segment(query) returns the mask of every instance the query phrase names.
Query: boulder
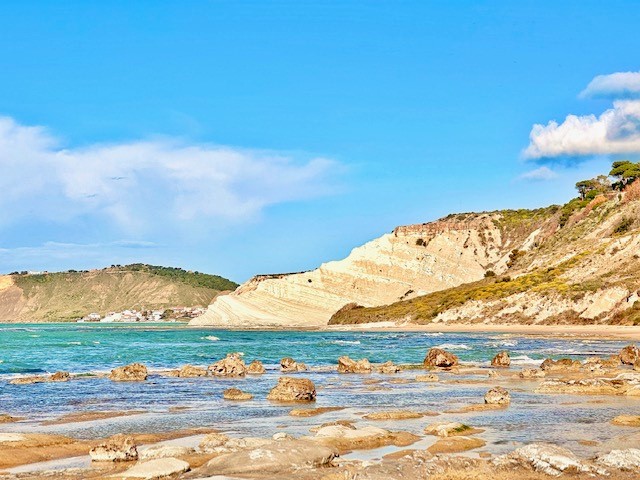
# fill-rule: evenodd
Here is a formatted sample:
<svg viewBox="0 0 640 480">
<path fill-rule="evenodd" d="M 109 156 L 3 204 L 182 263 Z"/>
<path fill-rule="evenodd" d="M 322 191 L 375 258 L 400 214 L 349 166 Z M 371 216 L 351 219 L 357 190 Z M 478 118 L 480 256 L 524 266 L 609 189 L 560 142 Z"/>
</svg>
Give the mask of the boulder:
<svg viewBox="0 0 640 480">
<path fill-rule="evenodd" d="M 415 380 L 418 382 L 437 382 L 440 380 L 439 379 L 438 375 L 434 374 L 427 374 L 425 375 L 418 375 Z"/>
<path fill-rule="evenodd" d="M 212 375 L 222 377 L 244 377 L 246 373 L 246 366 L 240 354 L 238 353 L 229 353 L 225 358 L 218 361 L 209 366 L 208 369 Z"/>
<path fill-rule="evenodd" d="M 431 348 L 428 352 L 424 360 L 424 366 L 428 368 L 438 367 L 443 368 L 450 368 L 454 366 L 458 365 L 459 361 L 457 356 L 445 350 L 438 348 Z"/>
<path fill-rule="evenodd" d="M 163 479 L 186 472 L 191 468 L 188 462 L 174 458 L 160 458 L 139 463 L 124 472 L 117 474 L 117 477 L 142 479 L 149 480 Z"/>
<path fill-rule="evenodd" d="M 178 457 L 182 457 L 190 455 L 194 453 L 194 449 L 190 447 L 174 445 L 159 444 L 161 445 L 155 445 L 139 452 L 139 460 L 147 460 L 163 458 Z"/>
<path fill-rule="evenodd" d="M 217 475 L 232 475 L 271 474 L 270 478 L 279 478 L 272 475 L 275 473 L 304 468 L 329 466 L 337 454 L 336 449 L 328 446 L 322 446 L 315 442 L 307 440 L 282 439 L 278 440 L 271 440 L 259 447 L 242 449 L 238 451 L 217 456 L 204 465 L 193 472 L 199 478 Z"/>
<path fill-rule="evenodd" d="M 116 368 L 111 371 L 109 378 L 113 381 L 145 381 L 148 377 L 148 373 L 147 369 L 143 364 L 137 363 L 132 364 Z"/>
<path fill-rule="evenodd" d="M 211 433 L 204 436 L 199 446 L 200 450 L 206 453 L 210 453 L 214 452 L 216 448 L 223 447 L 230 439 L 227 435 L 220 433 Z"/>
<path fill-rule="evenodd" d="M 372 369 L 370 362 L 366 358 L 356 361 L 347 356 L 343 356 L 338 359 L 338 365 L 337 369 L 338 373 L 355 373 L 359 374 L 364 373 L 371 373 Z"/>
<path fill-rule="evenodd" d="M 261 361 L 257 360 L 254 360 L 248 365 L 246 373 L 252 375 L 260 375 L 265 373 L 266 371 Z"/>
<path fill-rule="evenodd" d="M 509 353 L 506 351 L 501 351 L 493 358 L 491 362 L 491 366 L 501 368 L 509 368 L 511 361 Z"/>
<path fill-rule="evenodd" d="M 118 434 L 108 439 L 103 443 L 91 449 L 89 453 L 92 461 L 103 462 L 133 461 L 138 459 L 138 453 L 136 445 L 133 438 L 129 436 L 121 434 Z"/>
<path fill-rule="evenodd" d="M 69 372 L 63 371 L 59 371 L 50 376 L 50 381 L 53 382 L 65 382 L 69 381 L 71 377 Z"/>
<path fill-rule="evenodd" d="M 485 394 L 484 399 L 485 404 L 496 405 L 509 405 L 511 400 L 510 394 L 507 390 L 502 387 L 497 386 L 492 388 Z"/>
<path fill-rule="evenodd" d="M 529 379 L 544 378 L 546 375 L 545 371 L 541 369 L 537 368 L 531 368 L 527 369 L 525 368 L 524 370 L 523 368 L 519 374 L 519 377 L 525 379 Z"/>
<path fill-rule="evenodd" d="M 313 402 L 316 398 L 316 391 L 314 383 L 310 380 L 304 378 L 280 377 L 278 383 L 270 392 L 266 398 L 273 401 L 288 402 Z"/>
<path fill-rule="evenodd" d="M 408 432 L 393 432 L 380 428 L 372 426 L 366 426 L 357 428 L 349 424 L 335 424 L 323 426 L 315 430 L 315 436 L 310 439 L 323 445 L 335 447 L 340 453 L 360 449 L 372 449 L 390 445 L 399 446 L 406 446 L 414 443 L 421 438 Z"/>
<path fill-rule="evenodd" d="M 625 471 L 633 471 L 640 472 L 640 449 L 633 448 L 622 450 L 613 450 L 607 454 L 598 457 L 596 461 L 600 464 L 613 468 Z"/>
<path fill-rule="evenodd" d="M 282 373 L 294 373 L 308 370 L 305 364 L 300 362 L 300 363 L 296 362 L 293 358 L 289 357 L 284 357 L 286 358 L 281 359 L 280 365 Z"/>
<path fill-rule="evenodd" d="M 378 368 L 378 372 L 384 374 L 393 374 L 402 372 L 402 368 L 396 365 L 392 362 L 391 361 L 387 361 L 379 366 Z"/>
<path fill-rule="evenodd" d="M 203 377 L 207 376 L 207 371 L 205 368 L 189 365 L 185 365 L 181 367 L 178 373 L 178 377 L 185 378 L 190 378 Z"/>
<path fill-rule="evenodd" d="M 238 401 L 251 400 L 253 397 L 253 395 L 236 388 L 231 388 L 223 391 L 223 398 L 227 400 L 234 400 Z"/>
<path fill-rule="evenodd" d="M 433 435 L 443 437 L 477 434 L 483 431 L 479 429 L 475 429 L 467 425 L 457 422 L 451 422 L 447 423 L 438 423 L 427 426 L 424 430 L 424 433 L 428 435 Z"/>
<path fill-rule="evenodd" d="M 550 358 L 546 358 L 540 366 L 540 369 L 546 372 L 555 372 L 576 371 L 580 369 L 582 365 L 579 360 L 574 360 L 567 358 L 556 360 Z"/>
<path fill-rule="evenodd" d="M 549 444 L 534 443 L 517 449 L 508 454 L 497 457 L 493 462 L 496 466 L 511 468 L 516 467 L 528 467 L 552 476 L 557 476 L 566 471 L 575 472 L 585 472 L 590 473 L 594 471 L 592 467 L 584 463 L 570 451 L 564 448 Z"/>
<path fill-rule="evenodd" d="M 619 354 L 621 362 L 628 365 L 633 365 L 640 357 L 640 349 L 636 345 L 630 344 L 622 349 Z"/>
</svg>

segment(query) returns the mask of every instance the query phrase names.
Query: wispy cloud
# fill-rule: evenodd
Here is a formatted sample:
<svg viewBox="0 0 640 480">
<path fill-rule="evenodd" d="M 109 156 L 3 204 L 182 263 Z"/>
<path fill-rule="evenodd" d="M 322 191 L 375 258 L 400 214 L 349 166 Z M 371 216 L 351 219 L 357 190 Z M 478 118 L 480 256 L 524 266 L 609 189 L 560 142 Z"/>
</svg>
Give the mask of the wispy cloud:
<svg viewBox="0 0 640 480">
<path fill-rule="evenodd" d="M 527 181 L 538 182 L 542 181 L 546 181 L 554 179 L 558 177 L 557 173 L 552 170 L 546 166 L 542 166 L 538 168 L 527 172 L 526 172 L 519 176 L 519 179 Z"/>
<path fill-rule="evenodd" d="M 206 144 L 190 144 L 174 139 L 147 140 L 124 143 L 92 145 L 82 148 L 63 148 L 60 141 L 45 128 L 21 125 L 8 116 L 0 118 L 0 225 L 25 218 L 38 218 L 50 221 L 68 221 L 80 217 L 93 216 L 129 232 L 144 232 L 177 229 L 196 222 L 214 224 L 246 221 L 258 215 L 269 206 L 308 199 L 332 193 L 334 174 L 341 171 L 341 164 L 330 159 Z"/>
<path fill-rule="evenodd" d="M 580 94 L 581 98 L 596 97 L 602 97 L 621 98 L 630 96 L 635 97 L 640 96 L 640 72 L 618 72 L 612 74 L 596 76 Z"/>
</svg>

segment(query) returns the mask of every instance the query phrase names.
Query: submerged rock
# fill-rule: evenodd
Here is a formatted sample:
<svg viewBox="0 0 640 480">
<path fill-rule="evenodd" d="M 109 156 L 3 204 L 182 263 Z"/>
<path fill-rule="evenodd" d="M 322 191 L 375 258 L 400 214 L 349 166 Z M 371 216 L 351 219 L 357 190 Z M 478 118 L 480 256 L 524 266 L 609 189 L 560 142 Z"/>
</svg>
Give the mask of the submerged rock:
<svg viewBox="0 0 640 480">
<path fill-rule="evenodd" d="M 212 375 L 222 377 L 244 377 L 246 373 L 246 366 L 240 354 L 238 353 L 229 353 L 225 358 L 218 361 L 209 366 L 208 369 Z"/>
<path fill-rule="evenodd" d="M 22 385 L 39 383 L 58 382 L 64 382 L 69 381 L 71 377 L 69 372 L 63 371 L 59 371 L 49 376 L 32 376 L 20 377 L 12 379 L 9 383 L 13 385 Z"/>
<path fill-rule="evenodd" d="M 251 400 L 253 397 L 253 395 L 236 388 L 231 388 L 223 391 L 223 398 L 227 400 Z"/>
<path fill-rule="evenodd" d="M 640 415 L 618 415 L 610 422 L 615 425 L 622 426 L 640 427 Z"/>
<path fill-rule="evenodd" d="M 305 364 L 300 362 L 296 362 L 293 358 L 289 357 L 282 358 L 280 364 L 282 373 L 294 373 L 308 370 Z"/>
<path fill-rule="evenodd" d="M 479 438 L 462 436 L 456 436 L 443 438 L 427 448 L 427 451 L 432 454 L 454 453 L 466 451 L 482 447 L 486 445 L 485 441 Z"/>
<path fill-rule="evenodd" d="M 510 394 L 507 390 L 502 387 L 497 386 L 491 389 L 485 394 L 484 399 L 485 404 L 496 405 L 509 405 L 511 400 Z"/>
<path fill-rule="evenodd" d="M 182 378 L 190 378 L 203 377 L 207 376 L 207 371 L 205 368 L 189 365 L 185 365 L 178 371 L 178 376 Z"/>
<path fill-rule="evenodd" d="M 215 475 L 270 474 L 309 467 L 321 467 L 329 465 L 338 454 L 335 448 L 320 445 L 316 442 L 308 440 L 281 439 L 279 440 L 271 440 L 258 448 L 247 448 L 231 453 L 223 454 L 216 457 L 203 466 L 194 471 L 194 478 L 202 478 Z"/>
<path fill-rule="evenodd" d="M 391 410 L 389 411 L 383 411 L 366 414 L 363 418 L 370 420 L 401 420 L 422 418 L 425 414 L 418 412 L 411 411 L 407 410 Z"/>
<path fill-rule="evenodd" d="M 103 462 L 133 461 L 138 459 L 138 454 L 137 447 L 132 437 L 122 434 L 118 434 L 108 439 L 103 443 L 91 449 L 89 453 L 92 461 Z"/>
<path fill-rule="evenodd" d="M 420 375 L 416 376 L 415 380 L 418 382 L 436 382 L 440 381 L 438 375 L 434 374 L 428 374 L 424 375 Z"/>
<path fill-rule="evenodd" d="M 292 409 L 289 413 L 289 415 L 299 417 L 308 417 L 315 416 L 334 411 L 338 411 L 344 409 L 344 407 L 320 407 L 318 408 Z"/>
<path fill-rule="evenodd" d="M 595 379 L 567 380 L 546 380 L 541 383 L 536 390 L 536 393 L 574 394 L 597 395 L 629 395 L 631 396 L 640 395 L 640 390 L 637 384 L 624 379 L 593 378 Z"/>
<path fill-rule="evenodd" d="M 246 373 L 252 375 L 260 375 L 265 373 L 266 371 L 261 361 L 257 360 L 253 360 L 249 365 L 247 368 Z"/>
<path fill-rule="evenodd" d="M 621 362 L 628 365 L 633 365 L 640 357 L 640 349 L 636 345 L 630 344 L 622 349 L 619 354 Z"/>
<path fill-rule="evenodd" d="M 427 426 L 424 430 L 424 433 L 428 435 L 433 435 L 443 437 L 465 435 L 469 435 L 482 432 L 481 430 L 475 429 L 467 425 L 457 422 L 450 422 L 448 423 L 438 423 Z"/>
<path fill-rule="evenodd" d="M 402 372 L 402 368 L 401 367 L 396 365 L 392 362 L 391 361 L 387 361 L 379 366 L 378 368 L 378 372 L 384 374 L 393 374 Z"/>
<path fill-rule="evenodd" d="M 161 445 L 155 445 L 139 452 L 139 460 L 145 460 L 174 457 L 183 457 L 194 453 L 194 449 L 189 447 L 184 446 L 160 444 Z"/>
<path fill-rule="evenodd" d="M 592 472 L 596 470 L 589 465 L 584 463 L 569 450 L 555 445 L 534 443 L 517 449 L 508 454 L 497 457 L 493 462 L 495 466 L 508 467 L 515 467 L 519 466 L 531 468 L 544 473 L 548 475 L 557 476 L 566 471 L 579 472 Z"/>
<path fill-rule="evenodd" d="M 267 397 L 269 400 L 285 402 L 311 402 L 316 400 L 316 391 L 314 383 L 310 379 L 287 377 L 280 377 L 278 383 L 270 392 Z"/>
<path fill-rule="evenodd" d="M 147 369 L 143 364 L 137 363 L 132 364 L 116 368 L 111 371 L 109 378 L 113 381 L 145 381 L 148 377 L 148 373 Z"/>
<path fill-rule="evenodd" d="M 337 369 L 338 373 L 371 373 L 372 367 L 368 359 L 364 358 L 356 361 L 347 356 L 343 356 L 338 359 L 338 365 Z"/>
<path fill-rule="evenodd" d="M 492 359 L 491 364 L 493 367 L 506 368 L 510 366 L 511 361 L 509 353 L 506 351 L 501 351 Z"/>
<path fill-rule="evenodd" d="M 189 471 L 190 467 L 189 463 L 175 458 L 160 458 L 139 463 L 124 472 L 117 474 L 117 477 L 149 480 L 164 479 L 182 473 Z"/>
<path fill-rule="evenodd" d="M 342 453 L 353 450 L 362 449 L 371 449 L 389 445 L 402 446 L 406 446 L 414 443 L 419 440 L 419 437 L 408 432 L 393 432 L 380 428 L 372 426 L 367 426 L 358 428 L 349 424 L 336 424 L 332 425 L 328 425 L 315 429 L 315 436 L 310 438 L 314 441 L 337 448 Z"/>
<path fill-rule="evenodd" d="M 458 365 L 459 361 L 457 356 L 440 348 L 431 348 L 428 352 L 424 360 L 424 365 L 428 368 L 436 367 L 445 368 L 450 368 L 454 366 Z"/>
</svg>

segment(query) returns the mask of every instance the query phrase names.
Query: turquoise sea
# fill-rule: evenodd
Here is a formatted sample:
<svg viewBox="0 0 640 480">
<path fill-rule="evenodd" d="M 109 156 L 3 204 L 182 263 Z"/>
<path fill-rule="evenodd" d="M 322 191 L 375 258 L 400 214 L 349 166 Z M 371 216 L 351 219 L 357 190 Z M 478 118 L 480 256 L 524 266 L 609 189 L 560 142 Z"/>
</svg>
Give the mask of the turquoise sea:
<svg viewBox="0 0 640 480">
<path fill-rule="evenodd" d="M 243 435 L 270 435 L 282 429 L 301 436 L 312 425 L 341 418 L 361 419 L 363 414 L 374 410 L 402 408 L 440 412 L 482 401 L 488 377 L 442 374 L 437 384 L 413 382 L 420 370 L 407 370 L 397 375 L 340 375 L 335 372 L 336 359 L 343 354 L 377 363 L 389 360 L 404 364 L 420 364 L 429 348 L 437 345 L 456 353 L 462 360 L 485 368 L 494 354 L 505 349 L 511 353 L 514 368 L 537 366 L 545 358 L 604 356 L 618 352 L 627 342 L 576 338 L 547 338 L 507 334 L 396 332 L 234 331 L 189 328 L 181 324 L 0 324 L 0 412 L 26 418 L 22 422 L 1 425 L 0 431 L 52 432 L 92 438 L 123 432 L 153 432 L 205 426 Z M 467 414 L 442 414 L 436 421 L 461 421 L 486 429 L 492 451 L 509 450 L 514 444 L 504 444 L 505 433 L 514 442 L 562 439 L 561 443 L 574 442 L 574 450 L 591 448 L 576 443 L 586 437 L 604 441 L 617 433 L 608 421 L 617 414 L 638 412 L 640 399 L 607 397 L 605 402 L 593 402 L 594 398 L 543 395 L 534 393 L 536 382 L 491 381 L 510 389 L 513 403 L 508 410 Z M 316 406 L 338 406 L 346 409 L 314 418 L 294 418 L 287 415 L 291 407 L 269 403 L 265 397 L 280 375 L 278 363 L 286 355 L 306 363 L 311 371 L 300 374 L 315 381 L 318 391 Z M 197 378 L 185 379 L 162 376 L 153 372 L 180 367 L 186 363 L 206 366 L 231 352 L 242 352 L 247 363 L 254 359 L 262 360 L 268 371 L 263 376 L 240 379 Z M 152 371 L 147 383 L 115 383 L 103 377 L 88 377 L 61 383 L 10 385 L 7 381 L 16 376 L 67 371 L 75 374 L 108 372 L 111 368 L 140 361 Z M 142 414 L 93 422 L 51 425 L 45 423 L 69 412 L 138 410 Z M 254 394 L 255 398 L 247 402 L 224 402 L 221 393 L 232 385 Z M 425 426 L 425 420 L 404 423 L 403 428 L 420 433 Z M 380 423 L 384 428 L 398 428 L 398 423 Z"/>
</svg>

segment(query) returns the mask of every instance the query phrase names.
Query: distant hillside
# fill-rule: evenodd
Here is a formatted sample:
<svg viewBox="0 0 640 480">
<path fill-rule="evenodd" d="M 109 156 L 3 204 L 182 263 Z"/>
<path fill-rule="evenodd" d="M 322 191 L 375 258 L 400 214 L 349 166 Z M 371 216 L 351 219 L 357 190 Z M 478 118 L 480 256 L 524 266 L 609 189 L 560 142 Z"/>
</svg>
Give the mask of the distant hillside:
<svg viewBox="0 0 640 480">
<path fill-rule="evenodd" d="M 182 269 L 141 264 L 133 264 L 125 266 L 114 266 L 100 270 L 31 274 L 15 272 L 5 276 L 0 276 L 0 322 L 39 321 L 70 321 L 92 312 L 103 313 L 128 309 L 155 309 L 179 306 L 207 306 L 222 291 L 235 289 L 238 284 L 219 276 L 187 271 Z"/>
</svg>

